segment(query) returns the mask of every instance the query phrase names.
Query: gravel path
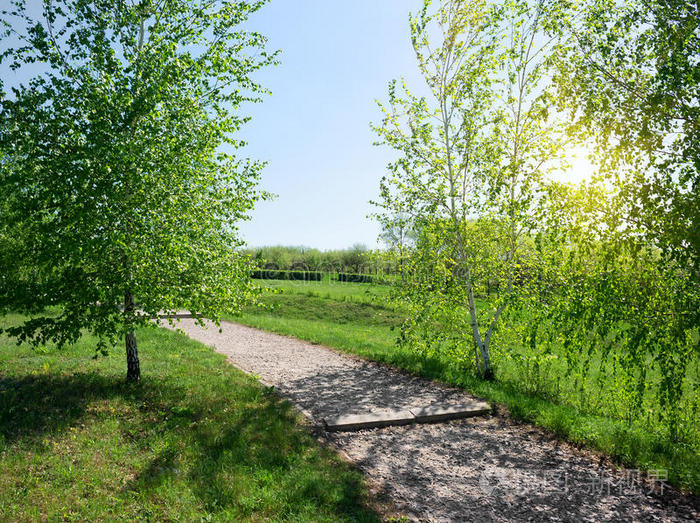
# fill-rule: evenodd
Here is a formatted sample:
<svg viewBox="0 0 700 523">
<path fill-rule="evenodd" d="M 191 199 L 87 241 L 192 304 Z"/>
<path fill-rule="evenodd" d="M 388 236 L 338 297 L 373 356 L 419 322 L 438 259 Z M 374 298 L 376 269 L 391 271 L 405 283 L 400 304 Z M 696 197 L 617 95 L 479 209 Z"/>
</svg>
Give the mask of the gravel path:
<svg viewBox="0 0 700 523">
<path fill-rule="evenodd" d="M 527 424 L 520 424 L 501 414 L 439 424 L 403 426 L 344 433 L 327 433 L 325 437 L 355 463 L 401 512 L 413 520 L 434 521 L 700 521 L 700 502 L 698 497 L 682 496 L 659 480 L 655 481 L 632 470 L 620 470 L 593 453 L 576 449 Z M 463 392 L 306 342 L 231 323 L 222 323 L 222 334 L 216 328 L 202 329 L 190 319 L 182 319 L 178 327 L 191 337 L 213 347 L 239 368 L 257 375 L 294 403 L 317 424 L 321 418 L 344 413 L 358 413 L 440 404 L 458 404 L 469 398 Z"/>
</svg>

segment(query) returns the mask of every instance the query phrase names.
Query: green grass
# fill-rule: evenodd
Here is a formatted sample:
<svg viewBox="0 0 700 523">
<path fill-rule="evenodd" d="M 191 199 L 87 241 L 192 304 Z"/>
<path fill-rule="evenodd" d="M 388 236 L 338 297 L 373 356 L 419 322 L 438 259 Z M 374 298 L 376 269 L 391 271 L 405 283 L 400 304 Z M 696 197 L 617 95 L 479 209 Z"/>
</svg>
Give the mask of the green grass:
<svg viewBox="0 0 700 523">
<path fill-rule="evenodd" d="M 0 521 L 64 520 L 147 520 L 311 521 L 374 521 L 380 519 L 367 505 L 367 492 L 360 474 L 316 442 L 292 407 L 254 380 L 226 363 L 224 357 L 182 335 L 156 328 L 138 331 L 143 377 L 141 385 L 124 383 L 125 363 L 121 351 L 93 360 L 95 340 L 87 335 L 76 344 L 60 351 L 49 346 L 36 351 L 0 337 Z M 0 325 L 20 320 L 19 316 L 7 316 Z"/>
<path fill-rule="evenodd" d="M 242 315 L 228 319 L 266 330 L 293 336 L 387 364 L 456 386 L 506 407 L 512 416 L 546 428 L 565 439 L 603 452 L 622 464 L 639 469 L 667 469 L 670 483 L 694 492 L 700 491 L 700 456 L 693 446 L 675 444 L 638 426 L 600 415 L 593 410 L 584 411 L 542 395 L 527 390 L 527 385 L 519 382 L 514 371 L 503 372 L 514 379 L 484 382 L 443 356 L 426 357 L 395 344 L 398 332 L 391 328 L 400 324 L 403 316 L 388 304 L 386 287 L 358 284 L 349 287 L 324 283 L 295 285 L 289 281 L 275 287 L 279 293 L 263 295 L 263 301 L 268 307 L 264 309 L 248 308 Z"/>
<path fill-rule="evenodd" d="M 341 301 L 372 303 L 388 297 L 390 292 L 390 287 L 383 285 L 372 285 L 360 283 L 346 283 L 331 280 L 326 276 L 323 281 L 318 282 L 312 281 L 260 280 L 260 284 L 269 289 L 287 294 L 291 294 L 326 298 Z"/>
</svg>

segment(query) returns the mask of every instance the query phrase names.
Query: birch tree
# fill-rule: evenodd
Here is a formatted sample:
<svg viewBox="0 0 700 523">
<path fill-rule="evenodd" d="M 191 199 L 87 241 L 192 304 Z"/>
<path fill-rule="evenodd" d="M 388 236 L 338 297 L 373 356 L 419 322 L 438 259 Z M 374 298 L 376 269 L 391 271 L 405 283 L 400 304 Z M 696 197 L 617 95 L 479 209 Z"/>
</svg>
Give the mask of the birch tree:
<svg viewBox="0 0 700 523">
<path fill-rule="evenodd" d="M 381 180 L 378 217 L 385 224 L 409 215 L 419 235 L 413 254 L 409 277 L 398 291 L 411 306 L 411 316 L 402 330 L 402 340 L 426 350 L 461 348 L 464 358 L 473 350 L 473 360 L 478 372 L 487 380 L 493 377 L 490 347 L 505 308 L 516 298 L 523 245 L 535 225 L 535 210 L 547 169 L 563 148 L 557 116 L 549 113 L 550 93 L 547 86 L 550 42 L 544 36 L 545 12 L 541 3 L 532 5 L 522 0 L 493 5 L 485 1 L 450 0 L 433 9 L 427 0 L 420 12 L 410 18 L 411 40 L 425 85 L 420 95 L 403 80 L 390 82 L 388 102 L 380 104 L 384 118 L 374 128 L 383 143 L 398 152 L 398 159 L 388 167 L 389 173 Z M 483 304 L 476 297 L 486 279 L 496 280 L 499 291 L 495 299 Z"/>
<path fill-rule="evenodd" d="M 561 60 L 568 65 L 559 69 L 554 79 L 558 89 L 558 100 L 566 109 L 580 134 L 595 143 L 603 173 L 618 190 L 620 205 L 624 208 L 630 236 L 642 236 L 666 256 L 692 271 L 695 278 L 700 277 L 700 93 L 700 5 L 697 1 L 661 0 L 617 2 L 613 0 L 584 0 L 566 9 L 567 15 L 556 29 L 564 44 L 559 47 Z"/>
<path fill-rule="evenodd" d="M 559 25 L 549 29 L 562 40 L 557 49 L 560 64 L 553 78 L 557 91 L 557 100 L 573 123 L 571 129 L 594 144 L 602 181 L 609 195 L 595 197 L 595 205 L 576 203 L 566 210 L 567 219 L 575 225 L 561 228 L 577 253 L 559 267 L 563 291 L 550 310 L 542 301 L 539 309 L 556 324 L 556 337 L 565 336 L 571 354 L 587 355 L 579 359 L 582 391 L 591 356 L 601 350 L 596 380 L 605 373 L 606 354 L 621 367 L 613 393 L 624 397 L 628 419 L 640 421 L 654 395 L 658 404 L 645 413 L 647 426 L 662 425 L 673 441 L 696 441 L 699 388 L 692 369 L 700 357 L 700 341 L 697 334 L 700 317 L 700 159 L 700 3 L 668 0 L 617 2 L 613 0 L 586 0 L 565 6 Z"/>
<path fill-rule="evenodd" d="M 11 243 L 0 235 L 0 252 L 11 247 L 14 256 L 0 258 L 5 265 L 0 271 L 11 276 L 0 280 L 0 313 L 12 309 L 32 315 L 24 324 L 6 330 L 20 341 L 73 343 L 84 329 L 100 337 L 99 351 L 104 351 L 120 337 L 126 341 L 127 380 L 141 379 L 135 328 L 181 308 L 216 321 L 224 311 L 235 310 L 252 295 L 246 260 L 235 249 L 241 244 L 236 227 L 261 195 L 255 187 L 262 164 L 236 157 L 233 152 L 242 144 L 235 136 L 247 118 L 238 113 L 242 103 L 257 100 L 264 91 L 250 76 L 276 59 L 265 51 L 265 37 L 242 29 L 240 25 L 266 2 L 215 0 L 44 0 L 38 19 L 22 0 L 12 0 L 2 12 L 3 63 L 13 71 L 31 67 L 40 72 L 24 83 L 0 87 L 0 231 L 21 231 L 23 241 Z"/>
</svg>

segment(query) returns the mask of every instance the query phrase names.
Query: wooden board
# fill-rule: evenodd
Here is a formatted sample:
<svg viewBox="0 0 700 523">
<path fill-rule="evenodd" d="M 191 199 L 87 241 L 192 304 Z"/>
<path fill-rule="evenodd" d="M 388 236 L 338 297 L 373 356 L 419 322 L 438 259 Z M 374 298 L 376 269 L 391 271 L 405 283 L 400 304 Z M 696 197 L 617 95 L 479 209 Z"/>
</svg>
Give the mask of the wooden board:
<svg viewBox="0 0 700 523">
<path fill-rule="evenodd" d="M 324 418 L 324 424 L 327 431 L 343 431 L 360 430 L 381 427 L 410 424 L 414 422 L 415 418 L 411 411 L 407 410 L 400 411 L 394 410 L 385 410 L 364 414 L 342 415 L 330 418 Z"/>
<path fill-rule="evenodd" d="M 482 415 L 492 411 L 488 403 L 477 401 L 471 401 L 462 404 L 445 406 L 433 405 L 405 410 L 391 410 L 379 411 L 363 414 L 348 414 L 322 419 L 327 431 L 350 431 L 392 426 L 405 425 L 413 423 L 433 423 Z"/>
</svg>

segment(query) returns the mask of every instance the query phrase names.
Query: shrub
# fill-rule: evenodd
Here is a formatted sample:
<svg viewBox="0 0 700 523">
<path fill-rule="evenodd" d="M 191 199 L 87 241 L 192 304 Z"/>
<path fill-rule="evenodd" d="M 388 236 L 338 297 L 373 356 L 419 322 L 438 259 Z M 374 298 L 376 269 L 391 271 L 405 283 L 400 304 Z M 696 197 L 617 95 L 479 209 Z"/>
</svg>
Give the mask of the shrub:
<svg viewBox="0 0 700 523">
<path fill-rule="evenodd" d="M 364 274 L 342 273 L 338 273 L 338 281 L 341 282 L 371 283 L 372 283 L 373 279 L 372 275 Z"/>
<path fill-rule="evenodd" d="M 269 279 L 284 280 L 307 281 L 321 281 L 323 276 L 323 272 L 317 271 L 297 271 L 275 270 L 256 270 L 251 273 L 251 277 L 255 279 Z"/>
</svg>

